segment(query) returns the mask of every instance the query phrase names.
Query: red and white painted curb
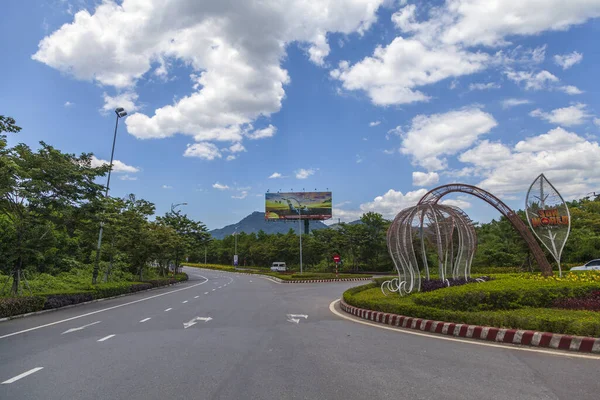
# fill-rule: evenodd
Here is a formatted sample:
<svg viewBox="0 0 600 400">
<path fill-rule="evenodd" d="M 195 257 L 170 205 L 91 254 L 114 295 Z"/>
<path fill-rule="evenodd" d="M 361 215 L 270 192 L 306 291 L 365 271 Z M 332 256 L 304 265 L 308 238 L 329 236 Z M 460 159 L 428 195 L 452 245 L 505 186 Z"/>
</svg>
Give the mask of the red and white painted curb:
<svg viewBox="0 0 600 400">
<path fill-rule="evenodd" d="M 600 353 L 600 338 L 574 336 L 544 332 L 510 329 L 453 323 L 416 318 L 358 308 L 347 304 L 342 298 L 340 305 L 342 310 L 360 318 L 393 326 L 452 336 L 490 341 L 494 342 L 541 347 L 587 353 Z"/>
</svg>

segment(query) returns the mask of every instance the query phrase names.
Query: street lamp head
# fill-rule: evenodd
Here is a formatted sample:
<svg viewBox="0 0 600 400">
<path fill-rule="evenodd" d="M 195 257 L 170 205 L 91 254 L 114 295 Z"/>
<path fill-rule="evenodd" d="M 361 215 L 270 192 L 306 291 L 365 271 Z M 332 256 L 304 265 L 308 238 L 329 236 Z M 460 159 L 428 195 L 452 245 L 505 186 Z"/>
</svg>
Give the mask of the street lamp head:
<svg viewBox="0 0 600 400">
<path fill-rule="evenodd" d="M 121 107 L 119 107 L 115 109 L 115 113 L 117 114 L 118 118 L 121 118 L 127 115 L 127 112 Z"/>
</svg>

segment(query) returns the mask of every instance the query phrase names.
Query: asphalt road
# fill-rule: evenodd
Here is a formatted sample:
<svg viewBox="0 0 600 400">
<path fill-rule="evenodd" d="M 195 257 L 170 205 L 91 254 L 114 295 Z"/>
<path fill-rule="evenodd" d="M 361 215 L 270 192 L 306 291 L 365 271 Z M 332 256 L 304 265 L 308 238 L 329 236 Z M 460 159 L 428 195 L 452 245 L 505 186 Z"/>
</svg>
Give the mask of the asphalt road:
<svg viewBox="0 0 600 400">
<path fill-rule="evenodd" d="M 344 399 L 595 399 L 600 398 L 599 360 L 450 341 L 387 330 L 349 321 L 333 314 L 328 307 L 346 288 L 360 284 L 356 282 L 329 284 L 278 284 L 264 278 L 185 268 L 191 280 L 181 285 L 40 315 L 0 323 L 0 399 L 128 399 Z"/>
</svg>

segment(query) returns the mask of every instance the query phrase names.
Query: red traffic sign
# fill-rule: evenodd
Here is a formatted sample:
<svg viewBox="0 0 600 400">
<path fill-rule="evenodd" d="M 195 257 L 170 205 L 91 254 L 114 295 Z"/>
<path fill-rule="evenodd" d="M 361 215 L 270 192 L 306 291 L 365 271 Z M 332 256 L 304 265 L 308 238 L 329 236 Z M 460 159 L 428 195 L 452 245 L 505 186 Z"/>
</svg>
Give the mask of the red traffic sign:
<svg viewBox="0 0 600 400">
<path fill-rule="evenodd" d="M 340 256 L 336 254 L 336 255 L 333 256 L 333 258 L 334 262 L 339 263 L 341 261 L 341 257 Z"/>
</svg>

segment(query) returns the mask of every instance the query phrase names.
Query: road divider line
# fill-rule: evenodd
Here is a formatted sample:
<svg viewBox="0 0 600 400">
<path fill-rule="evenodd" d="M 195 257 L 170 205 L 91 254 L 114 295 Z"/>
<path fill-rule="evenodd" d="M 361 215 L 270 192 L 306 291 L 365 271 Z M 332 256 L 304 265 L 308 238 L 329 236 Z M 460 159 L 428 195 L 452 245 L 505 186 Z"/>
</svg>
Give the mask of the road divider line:
<svg viewBox="0 0 600 400">
<path fill-rule="evenodd" d="M 213 291 L 217 290 L 213 288 L 212 291 Z"/>
<path fill-rule="evenodd" d="M 152 296 L 147 297 L 126 303 L 117 305 L 99 310 L 83 314 L 62 320 L 57 321 L 22 330 L 1 336 L 0 335 L 0 339 L 2 339 L 32 331 L 51 326 L 70 321 L 107 311 L 122 307 L 129 305 L 134 304 L 173 293 L 193 288 L 199 286 L 208 282 L 208 278 L 204 277 L 205 281 L 200 283 L 182 288 L 159 294 Z"/>
<path fill-rule="evenodd" d="M 507 345 L 490 343 L 444 336 L 426 333 L 419 331 L 414 331 L 393 327 L 366 321 L 348 314 L 342 311 L 338 311 L 334 306 L 341 301 L 338 299 L 330 303 L 329 308 L 332 313 L 342 318 L 353 322 L 378 328 L 397 332 L 398 333 L 426 337 L 434 339 L 458 342 L 474 345 L 489 347 L 501 348 L 505 350 L 510 350 L 532 352 L 547 354 L 566 357 L 583 358 L 599 360 L 600 356 L 596 356 L 547 350 L 536 349 L 534 348 L 519 347 L 512 345 Z"/>
<path fill-rule="evenodd" d="M 172 310 L 172 308 L 168 308 L 163 311 L 167 312 L 169 311 Z"/>
<path fill-rule="evenodd" d="M 143 319 L 138 322 L 142 323 L 145 322 L 151 319 L 150 317 Z"/>
<path fill-rule="evenodd" d="M 1 383 L 4 384 L 10 384 L 21 379 L 38 371 L 44 368 L 45 367 L 37 367 L 32 369 L 14 377 L 3 382 Z"/>
<path fill-rule="evenodd" d="M 196 299 L 200 297 L 198 295 L 193 298 Z"/>
<path fill-rule="evenodd" d="M 205 292 L 204 294 L 207 295 L 205 294 L 209 294 L 209 292 Z"/>
<path fill-rule="evenodd" d="M 98 340 L 98 342 L 102 342 L 107 340 L 115 336 L 115 334 L 110 334 L 112 335 L 109 335 L 105 337 Z"/>
<path fill-rule="evenodd" d="M 184 304 L 188 302 L 188 300 L 184 300 L 186 301 L 182 301 L 182 304 Z"/>
</svg>

